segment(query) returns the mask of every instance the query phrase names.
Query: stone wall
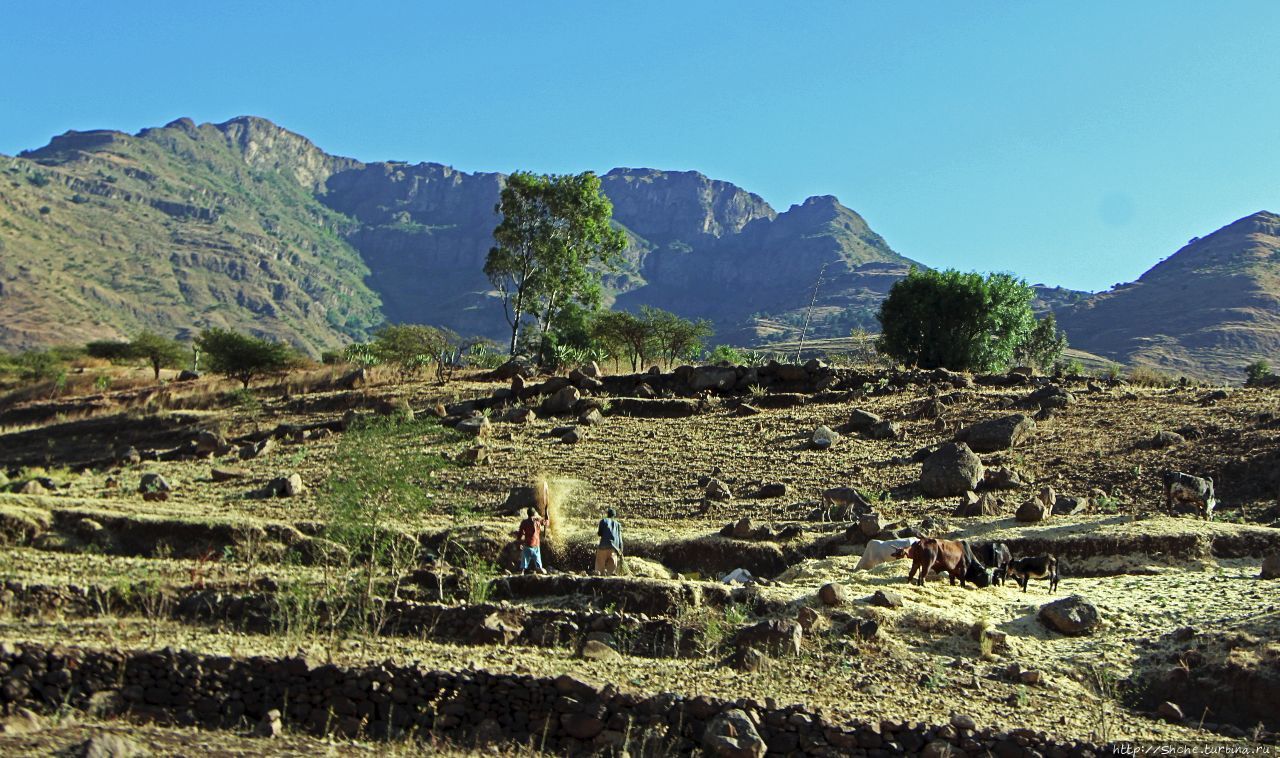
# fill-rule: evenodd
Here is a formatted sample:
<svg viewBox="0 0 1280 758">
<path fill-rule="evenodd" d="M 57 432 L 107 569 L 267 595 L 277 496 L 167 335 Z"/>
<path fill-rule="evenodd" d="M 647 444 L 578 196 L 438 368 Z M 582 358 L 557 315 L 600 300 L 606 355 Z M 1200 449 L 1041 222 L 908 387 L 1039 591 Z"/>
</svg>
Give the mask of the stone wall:
<svg viewBox="0 0 1280 758">
<path fill-rule="evenodd" d="M 710 748 L 726 719 L 744 715 L 757 734 L 737 733 L 747 755 L 779 754 L 888 756 L 906 754 L 948 755 L 947 745 L 973 755 L 991 751 L 1000 756 L 1044 755 L 1058 758 L 1110 754 L 1111 749 L 1056 741 L 1025 729 L 1007 733 L 978 728 L 965 716 L 941 726 L 880 721 L 837 725 L 799 706 L 781 708 L 744 699 L 735 702 L 665 693 L 645 696 L 569 675 L 547 678 L 476 671 L 437 671 L 389 662 L 361 667 L 313 666 L 302 658 L 232 658 L 177 651 L 105 651 L 0 643 L 0 707 L 9 712 L 20 705 L 46 712 L 66 706 L 107 715 L 124 714 L 176 724 L 220 728 L 252 726 L 278 717 L 284 725 L 312 732 L 387 738 L 417 734 L 466 744 L 475 741 L 521 744 L 560 754 L 617 753 L 624 748 L 632 755 L 690 754 L 705 745 Z"/>
</svg>

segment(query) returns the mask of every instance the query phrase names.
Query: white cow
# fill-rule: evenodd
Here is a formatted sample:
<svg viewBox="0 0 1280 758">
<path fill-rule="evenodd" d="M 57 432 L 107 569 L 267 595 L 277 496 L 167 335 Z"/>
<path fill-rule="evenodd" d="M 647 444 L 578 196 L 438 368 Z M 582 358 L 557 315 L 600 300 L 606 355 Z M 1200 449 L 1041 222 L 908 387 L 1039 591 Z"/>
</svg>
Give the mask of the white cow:
<svg viewBox="0 0 1280 758">
<path fill-rule="evenodd" d="M 894 554 L 906 549 L 916 542 L 917 538 L 901 538 L 890 540 L 873 540 L 868 543 L 854 571 L 871 569 L 886 562 L 904 557 Z"/>
</svg>

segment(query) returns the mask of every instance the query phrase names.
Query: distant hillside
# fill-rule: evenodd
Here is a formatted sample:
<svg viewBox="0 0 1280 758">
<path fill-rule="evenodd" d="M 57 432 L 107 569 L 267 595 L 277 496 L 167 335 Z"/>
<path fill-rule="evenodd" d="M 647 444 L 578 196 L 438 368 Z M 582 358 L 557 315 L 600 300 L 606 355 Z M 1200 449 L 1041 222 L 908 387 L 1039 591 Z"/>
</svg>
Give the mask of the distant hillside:
<svg viewBox="0 0 1280 758">
<path fill-rule="evenodd" d="M 1124 363 L 1146 365 L 1198 378 L 1240 381 L 1244 366 L 1259 358 L 1280 358 L 1280 216 L 1267 212 L 1259 212 L 1228 225 L 1207 236 L 1196 239 L 1145 273 L 1135 282 L 1115 288 L 1059 312 L 1060 325 L 1067 331 L 1072 345 Z"/>
<path fill-rule="evenodd" d="M 501 335 L 506 323 L 481 269 L 498 219 L 495 210 L 505 175 L 461 172 L 440 164 L 370 163 L 328 155 L 302 137 L 259 118 L 241 117 L 217 125 L 180 120 L 132 135 L 109 131 L 69 132 L 40 149 L 0 160 L 0 348 L 13 349 L 126 335 L 145 327 L 182 337 L 205 326 L 228 326 L 285 339 L 311 352 L 357 338 L 382 321 L 434 323 L 468 334 Z M 607 278 L 608 296 L 625 308 L 648 304 L 715 321 L 720 341 L 749 335 L 753 316 L 769 314 L 785 318 L 807 303 L 818 272 L 828 263 L 818 304 L 838 317 L 820 319 L 817 332 L 847 333 L 849 323 L 863 318 L 911 262 L 895 253 L 858 215 L 830 197 L 812 198 L 780 215 L 757 195 L 698 173 L 619 167 L 601 179 L 629 242 L 622 270 Z"/>
<path fill-rule="evenodd" d="M 204 326 L 232 326 L 285 339 L 311 350 L 355 336 L 380 320 L 378 296 L 363 282 L 368 272 L 358 253 L 342 237 L 350 221 L 319 203 L 312 194 L 333 173 L 354 163 L 324 154 L 304 139 L 259 119 L 239 118 L 220 125 L 197 125 L 185 119 L 132 136 L 112 131 L 70 132 L 16 158 L 0 157 L 0 347 L 11 349 L 123 336 L 145 327 L 180 336 Z"/>
</svg>

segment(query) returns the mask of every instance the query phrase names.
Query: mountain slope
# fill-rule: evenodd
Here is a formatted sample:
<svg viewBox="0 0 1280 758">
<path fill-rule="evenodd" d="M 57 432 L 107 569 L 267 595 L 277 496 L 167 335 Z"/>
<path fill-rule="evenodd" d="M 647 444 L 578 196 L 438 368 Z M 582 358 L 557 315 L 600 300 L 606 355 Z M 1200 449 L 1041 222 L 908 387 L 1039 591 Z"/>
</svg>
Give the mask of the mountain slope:
<svg viewBox="0 0 1280 758">
<path fill-rule="evenodd" d="M 125 336 L 146 327 L 182 337 L 205 326 L 229 326 L 283 339 L 311 351 L 360 335 L 380 320 L 378 296 L 363 282 L 368 270 L 354 249 L 339 236 L 350 223 L 318 202 L 312 194 L 334 172 L 360 164 L 326 155 L 301 137 L 260 119 L 240 118 L 222 124 L 197 126 L 185 118 L 134 136 L 112 131 L 68 132 L 42 148 L 0 160 L 0 346 L 11 349 Z"/>
<path fill-rule="evenodd" d="M 1280 216 L 1263 211 L 1238 220 L 1205 237 L 1196 239 L 1134 281 L 1059 312 L 1059 320 L 1074 346 L 1126 363 L 1148 365 L 1200 378 L 1239 381 L 1243 367 L 1257 358 L 1280 356 Z"/>
</svg>

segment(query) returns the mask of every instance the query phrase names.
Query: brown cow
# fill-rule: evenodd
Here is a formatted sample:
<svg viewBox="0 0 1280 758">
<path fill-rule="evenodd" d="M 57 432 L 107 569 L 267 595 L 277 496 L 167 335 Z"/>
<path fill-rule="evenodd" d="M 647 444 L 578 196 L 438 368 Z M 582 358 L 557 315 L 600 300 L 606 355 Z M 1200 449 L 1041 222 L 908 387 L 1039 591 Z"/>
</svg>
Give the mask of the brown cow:
<svg viewBox="0 0 1280 758">
<path fill-rule="evenodd" d="M 918 584 L 923 587 L 927 575 L 930 571 L 947 572 L 950 576 L 950 582 L 953 586 L 958 578 L 962 587 L 966 587 L 967 562 L 963 545 L 958 541 L 931 538 L 918 541 L 906 549 L 906 557 L 912 558 L 912 567 L 908 576 L 908 582 L 912 584 L 916 571 L 920 572 Z"/>
</svg>

